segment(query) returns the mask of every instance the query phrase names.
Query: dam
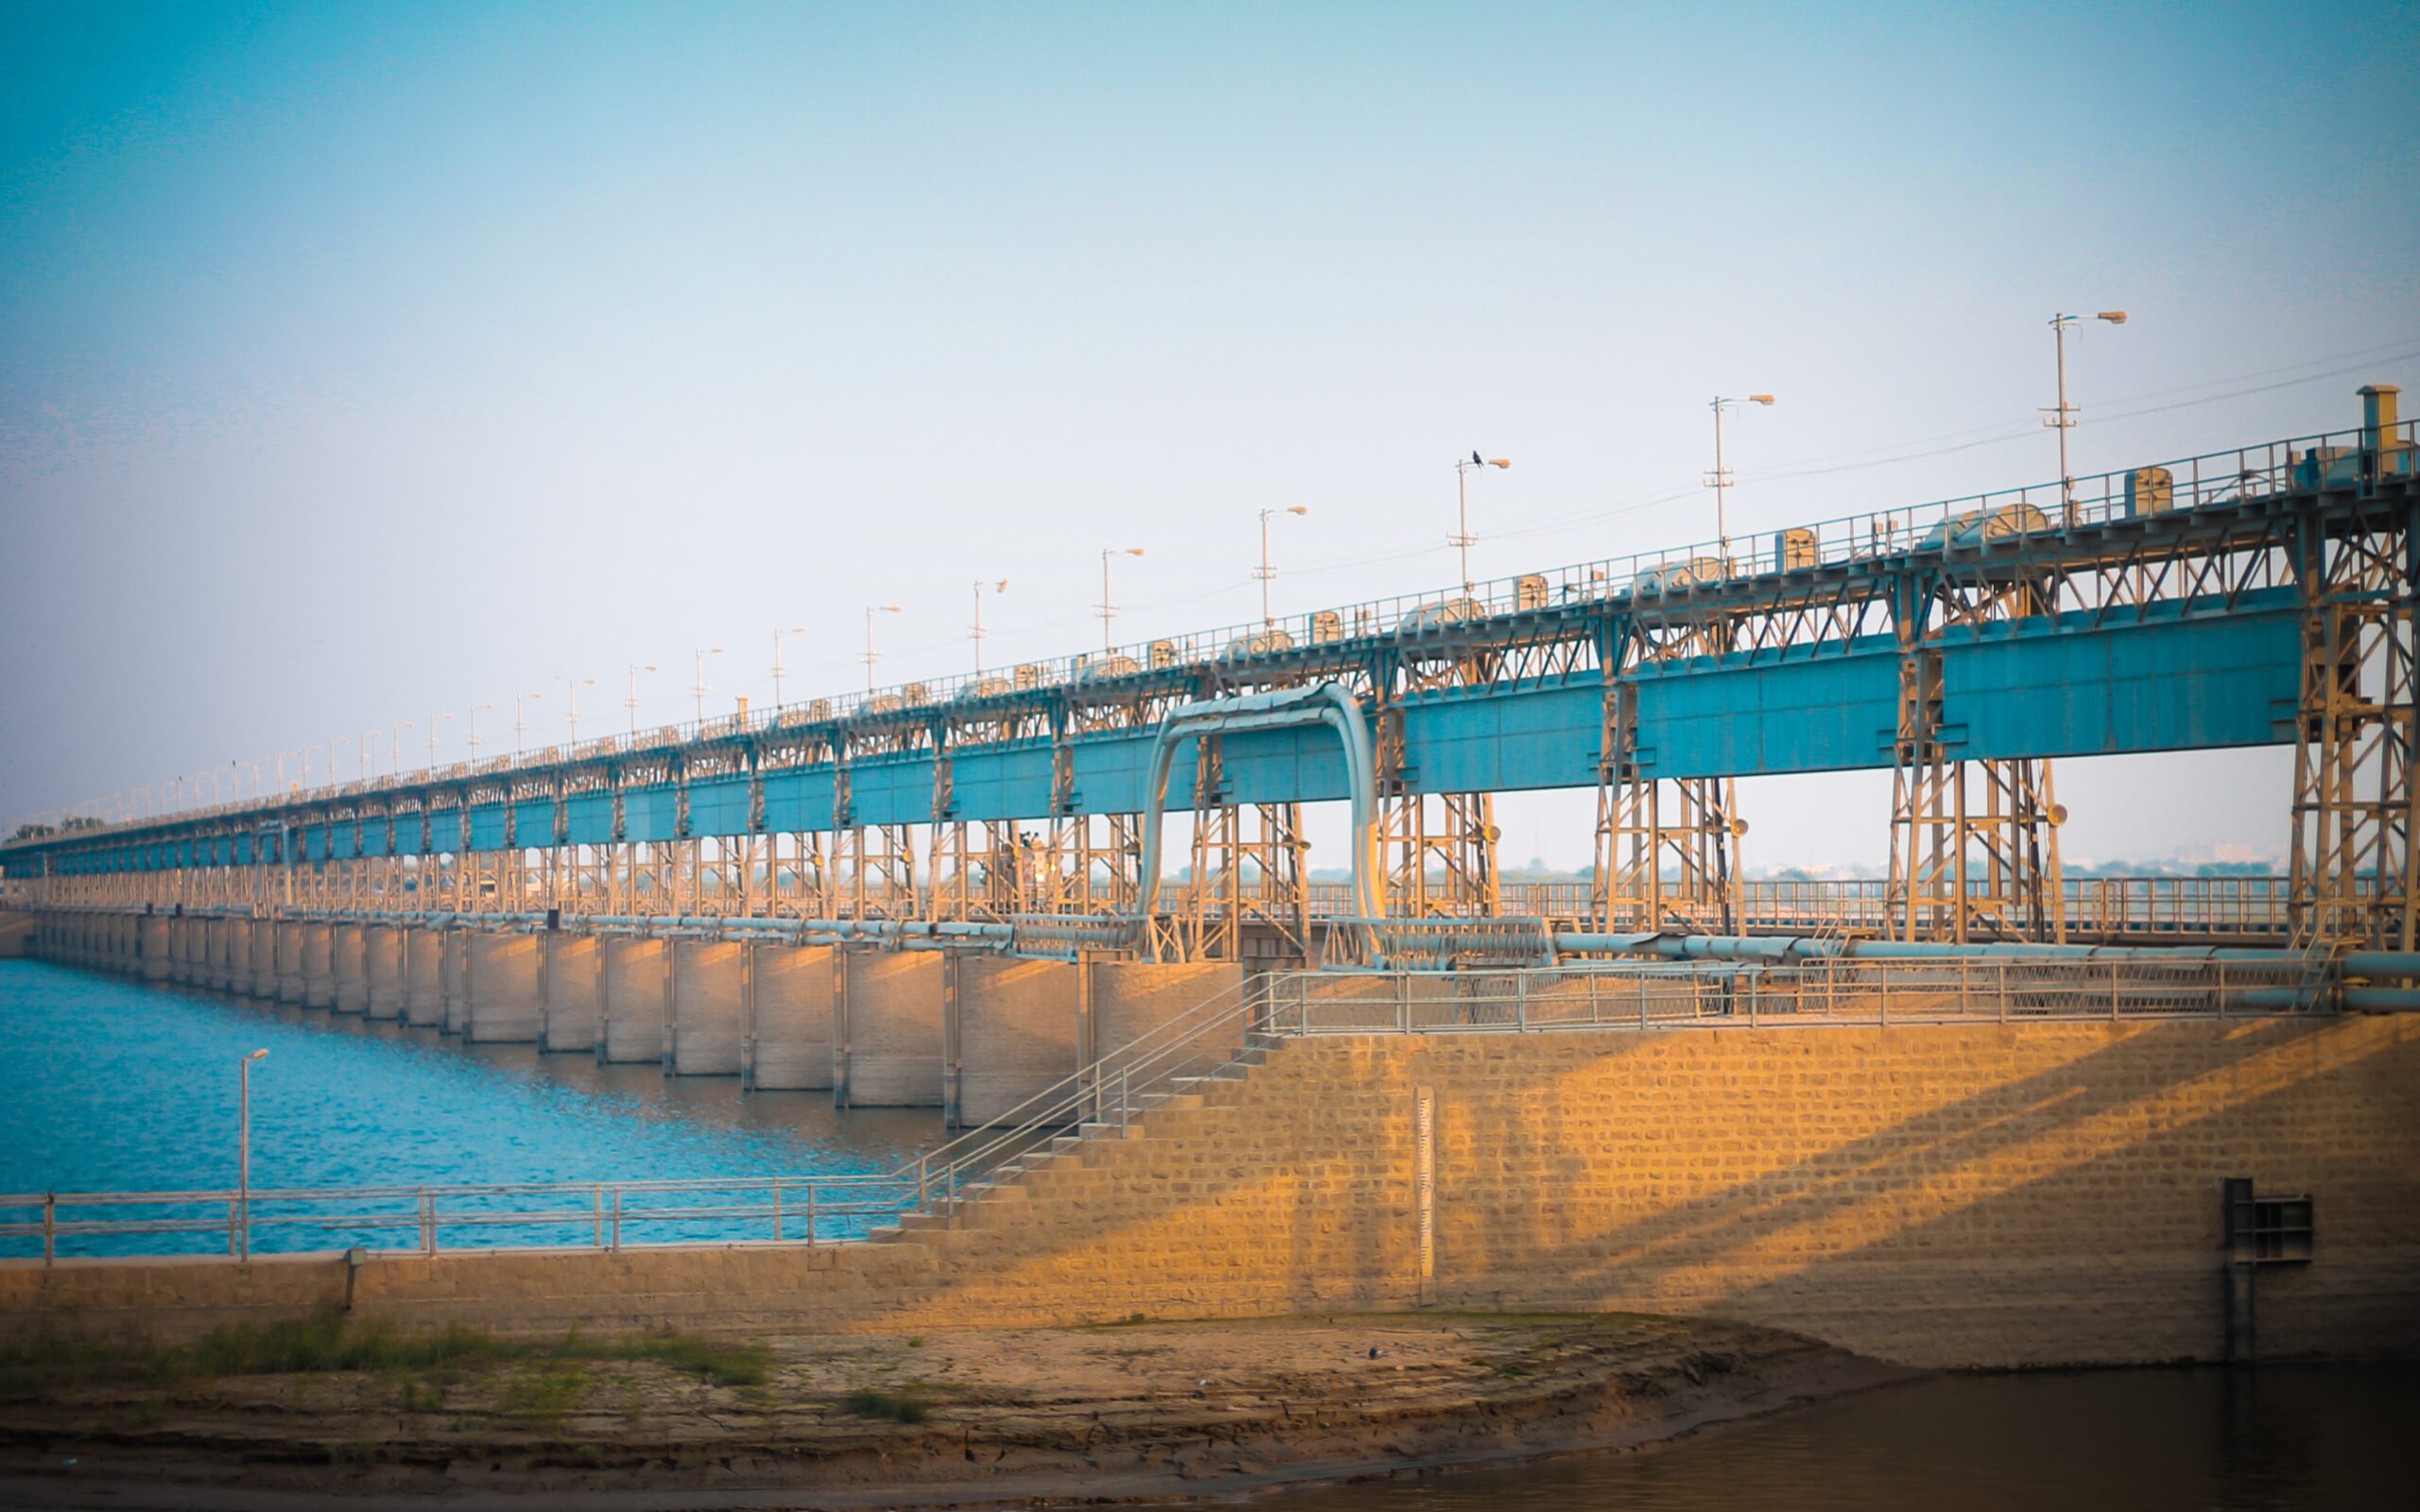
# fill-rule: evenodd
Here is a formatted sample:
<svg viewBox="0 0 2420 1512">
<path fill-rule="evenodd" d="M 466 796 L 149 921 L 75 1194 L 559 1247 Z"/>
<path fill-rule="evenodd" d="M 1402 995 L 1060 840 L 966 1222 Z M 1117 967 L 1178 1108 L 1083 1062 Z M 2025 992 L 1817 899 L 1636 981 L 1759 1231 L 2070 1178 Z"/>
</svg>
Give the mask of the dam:
<svg viewBox="0 0 2420 1512">
<path fill-rule="evenodd" d="M 341 1019 L 864 1108 L 931 1108 L 948 1135 L 870 1166 L 674 1178 L 0 1194 L 0 1330 L 178 1333 L 326 1304 L 414 1322 L 850 1332 L 1411 1307 L 1703 1313 L 1806 1332 L 1886 1359 L 1935 1366 L 2093 1364 L 2341 1353 L 2420 1346 L 2420 1020 L 2410 842 L 2415 436 L 2388 386 L 2370 387 L 2359 429 L 2124 470 L 2037 498 L 2021 490 L 1806 526 L 1737 556 L 1701 547 L 1311 614 L 1273 634 L 1214 632 L 951 683 L 926 683 L 185 813 L 31 824 L 0 849 L 16 938 L 43 960 Z M 2052 764 L 2080 755 L 2285 744 L 2298 750 L 2289 875 L 2113 887 L 2062 876 Z M 1754 886 L 1737 868 L 1737 776 L 1867 766 L 1894 772 L 1891 878 L 1874 887 Z M 1499 880 L 1492 794 L 1556 785 L 1597 790 L 1599 865 L 1584 887 L 1524 888 Z M 1309 879 L 1300 809 L 1322 801 L 1351 809 L 1350 883 Z M 124 1247 L 173 1223 L 226 1261 L 146 1261 Z M 1190 868 L 1174 880 L 1163 833 L 1170 808 L 1192 815 Z"/>
</svg>

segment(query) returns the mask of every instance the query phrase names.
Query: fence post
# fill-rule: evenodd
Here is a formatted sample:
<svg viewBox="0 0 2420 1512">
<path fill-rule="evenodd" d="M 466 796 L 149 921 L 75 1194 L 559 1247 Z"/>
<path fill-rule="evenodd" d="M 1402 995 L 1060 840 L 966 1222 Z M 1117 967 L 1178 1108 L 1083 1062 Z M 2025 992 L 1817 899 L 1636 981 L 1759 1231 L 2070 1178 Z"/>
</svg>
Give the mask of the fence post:
<svg viewBox="0 0 2420 1512">
<path fill-rule="evenodd" d="M 45 1192 L 43 1205 L 43 1257 L 46 1267 L 55 1262 L 56 1217 L 56 1192 Z"/>
<path fill-rule="evenodd" d="M 422 1236 L 422 1248 L 424 1255 L 432 1256 L 437 1252 L 438 1245 L 434 1194 L 424 1187 L 418 1194 Z"/>
<path fill-rule="evenodd" d="M 1523 972 L 1515 974 L 1516 993 L 1516 1018 L 1519 1028 L 1525 1032 L 1528 1028 L 1528 974 Z"/>
<path fill-rule="evenodd" d="M 2119 991 L 2120 986 L 2118 962 L 2112 961 L 2110 965 L 2110 1008 L 2112 1021 L 2117 1022 L 2120 1017 Z"/>
<path fill-rule="evenodd" d="M 617 1185 L 613 1190 L 611 1223 L 611 1250 L 617 1253 L 620 1246 L 622 1228 L 622 1189 Z"/>
<path fill-rule="evenodd" d="M 772 1180 L 772 1237 L 778 1243 L 784 1240 L 782 1196 L 782 1184 L 780 1177 Z"/>
<path fill-rule="evenodd" d="M 812 1246 L 817 1241 L 817 1187 L 811 1178 L 806 1188 L 805 1222 L 806 1226 L 806 1243 Z"/>
</svg>

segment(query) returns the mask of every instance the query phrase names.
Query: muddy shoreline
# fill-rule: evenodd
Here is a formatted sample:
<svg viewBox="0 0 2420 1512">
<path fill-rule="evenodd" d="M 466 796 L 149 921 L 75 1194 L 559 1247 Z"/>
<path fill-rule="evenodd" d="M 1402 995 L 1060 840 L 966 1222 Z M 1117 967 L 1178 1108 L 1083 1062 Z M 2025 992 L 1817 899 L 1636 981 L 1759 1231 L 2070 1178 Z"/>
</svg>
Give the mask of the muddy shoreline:
<svg viewBox="0 0 2420 1512">
<path fill-rule="evenodd" d="M 1630 1314 L 1403 1314 L 956 1332 L 924 1338 L 796 1336 L 759 1340 L 748 1369 L 684 1366 L 678 1352 L 631 1359 L 548 1355 L 325 1372 L 17 1382 L 0 1409 L 0 1504 L 164 1508 L 425 1507 L 516 1509 L 937 1508 L 1179 1503 L 1284 1486 L 1638 1447 L 1916 1375 L 1797 1335 L 1731 1323 Z"/>
</svg>

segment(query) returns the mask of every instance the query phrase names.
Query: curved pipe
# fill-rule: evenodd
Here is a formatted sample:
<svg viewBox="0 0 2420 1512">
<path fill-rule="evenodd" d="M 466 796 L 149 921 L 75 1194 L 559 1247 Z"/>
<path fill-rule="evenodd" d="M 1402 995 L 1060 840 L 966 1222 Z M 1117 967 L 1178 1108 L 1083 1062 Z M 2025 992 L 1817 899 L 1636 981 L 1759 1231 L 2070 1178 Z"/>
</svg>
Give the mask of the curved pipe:
<svg viewBox="0 0 2420 1512">
<path fill-rule="evenodd" d="M 1146 777 L 1141 864 L 1142 894 L 1133 928 L 1148 936 L 1150 920 L 1156 916 L 1161 886 L 1161 843 L 1167 794 L 1176 745 L 1185 737 L 1325 724 L 1337 731 L 1343 746 L 1352 809 L 1353 848 L 1352 873 L 1357 914 L 1366 919 L 1385 917 L 1384 876 L 1377 864 L 1375 751 L 1368 722 L 1357 699 L 1340 683 L 1326 681 L 1304 687 L 1200 701 L 1173 711 L 1165 716 L 1155 736 Z"/>
</svg>

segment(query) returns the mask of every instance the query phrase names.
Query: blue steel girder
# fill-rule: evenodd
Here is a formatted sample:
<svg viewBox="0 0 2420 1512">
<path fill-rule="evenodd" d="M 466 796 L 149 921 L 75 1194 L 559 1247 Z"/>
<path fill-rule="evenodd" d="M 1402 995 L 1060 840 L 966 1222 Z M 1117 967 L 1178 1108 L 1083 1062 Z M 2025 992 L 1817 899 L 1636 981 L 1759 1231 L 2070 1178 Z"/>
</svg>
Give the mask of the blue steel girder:
<svg viewBox="0 0 2420 1512">
<path fill-rule="evenodd" d="M 1335 679 L 1403 723 L 1404 790 L 1432 793 L 1595 784 L 1607 666 L 1637 684 L 1640 770 L 1659 776 L 1734 776 L 1892 765 L 1893 660 L 1916 644 L 1943 657 L 1943 742 L 1962 757 L 2019 759 L 2290 741 L 2296 614 L 2342 576 L 2379 570 L 2363 554 L 2389 551 L 2403 581 L 2412 573 L 2411 482 L 2403 476 L 2236 498 L 2193 507 L 1961 540 L 1903 539 L 1808 565 L 1568 593 L 1505 613 L 1381 627 L 1263 651 L 1148 667 L 1102 662 L 1096 677 L 829 718 L 713 731 L 685 743 L 655 731 L 608 754 L 516 767 L 510 761 L 349 789 L 357 853 L 376 853 L 364 829 L 379 812 L 391 853 L 447 853 L 500 844 L 534 825 L 554 844 L 676 838 L 691 784 L 744 782 L 745 802 L 717 801 L 686 827 L 696 834 L 827 831 L 849 823 L 931 823 L 940 751 L 951 760 L 949 817 L 973 821 L 1131 812 L 1139 754 L 1167 711 L 1203 696 Z M 331 819 L 330 800 L 317 797 L 119 826 L 80 826 L 0 844 L 0 867 L 24 876 L 47 856 L 123 868 L 145 845 L 187 837 L 233 838 L 268 822 Z M 1342 795 L 1316 753 L 1237 739 L 1225 751 L 1225 781 L 1238 801 L 1320 801 Z M 334 855 L 324 830 L 314 858 Z"/>
</svg>

